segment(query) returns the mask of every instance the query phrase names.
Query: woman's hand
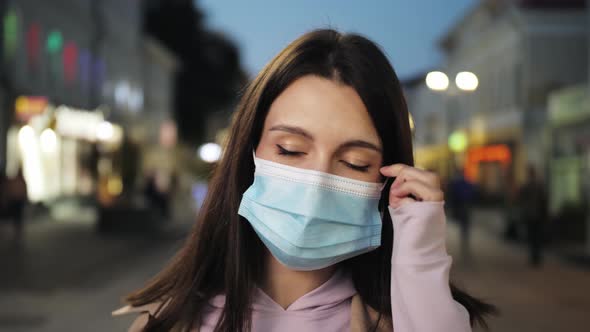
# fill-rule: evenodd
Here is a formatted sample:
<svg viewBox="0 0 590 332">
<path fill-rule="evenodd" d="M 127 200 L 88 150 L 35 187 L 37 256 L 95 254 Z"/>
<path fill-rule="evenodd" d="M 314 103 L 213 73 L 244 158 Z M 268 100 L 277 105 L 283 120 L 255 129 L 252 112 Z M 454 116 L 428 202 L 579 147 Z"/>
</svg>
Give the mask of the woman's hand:
<svg viewBox="0 0 590 332">
<path fill-rule="evenodd" d="M 445 195 L 441 189 L 440 179 L 438 175 L 432 172 L 418 169 L 404 164 L 394 164 L 393 165 L 382 167 L 380 171 L 384 176 L 396 178 L 391 186 L 389 196 L 389 205 L 395 209 L 410 202 L 419 201 L 442 201 Z"/>
</svg>

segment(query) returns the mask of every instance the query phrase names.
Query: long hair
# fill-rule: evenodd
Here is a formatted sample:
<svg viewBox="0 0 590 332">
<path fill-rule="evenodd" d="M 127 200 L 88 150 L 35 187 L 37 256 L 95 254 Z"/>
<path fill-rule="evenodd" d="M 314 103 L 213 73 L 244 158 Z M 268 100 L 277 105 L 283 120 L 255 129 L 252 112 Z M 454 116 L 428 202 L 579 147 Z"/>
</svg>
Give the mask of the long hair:
<svg viewBox="0 0 590 332">
<path fill-rule="evenodd" d="M 183 247 L 168 266 L 146 286 L 127 297 L 127 302 L 134 306 L 157 302 L 166 302 L 155 315 L 150 316 L 145 331 L 167 331 L 173 328 L 188 329 L 199 321 L 203 309 L 209 299 L 218 294 L 225 294 L 226 301 L 215 331 L 248 331 L 251 326 L 251 305 L 253 290 L 262 273 L 264 247 L 248 222 L 237 213 L 242 195 L 253 182 L 254 168 L 252 153 L 260 139 L 264 121 L 272 102 L 294 81 L 306 75 L 314 75 L 336 81 L 354 88 L 364 103 L 383 144 L 383 164 L 387 165 L 395 163 L 414 165 L 408 111 L 398 78 L 382 51 L 370 40 L 355 34 L 344 34 L 328 29 L 311 31 L 297 39 L 275 57 L 258 75 L 245 90 L 233 119 L 226 149 L 212 176 L 207 196 L 191 233 Z M 355 287 L 365 303 L 379 312 L 383 319 L 391 319 L 390 288 L 393 233 L 391 217 L 387 210 L 389 186 L 384 191 L 378 207 L 383 213 L 383 227 L 381 245 L 378 249 L 340 263 L 342 267 L 350 271 Z M 484 322 L 483 317 L 494 308 L 451 286 L 453 297 L 468 310 L 472 322 Z"/>
</svg>

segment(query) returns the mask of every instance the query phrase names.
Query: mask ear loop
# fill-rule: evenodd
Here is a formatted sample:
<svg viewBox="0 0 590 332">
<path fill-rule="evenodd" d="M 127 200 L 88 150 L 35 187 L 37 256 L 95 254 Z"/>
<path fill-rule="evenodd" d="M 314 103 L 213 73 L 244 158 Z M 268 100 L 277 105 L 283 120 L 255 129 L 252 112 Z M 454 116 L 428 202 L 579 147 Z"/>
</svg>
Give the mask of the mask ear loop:
<svg viewBox="0 0 590 332">
<path fill-rule="evenodd" d="M 378 205 L 378 209 L 381 214 L 382 219 L 383 218 L 383 214 L 386 209 L 388 205 L 389 197 L 389 193 L 391 186 L 395 180 L 395 177 L 387 177 L 382 186 L 381 193 L 381 197 Z"/>
<path fill-rule="evenodd" d="M 256 169 L 257 168 L 256 165 L 257 163 L 256 162 L 257 158 L 255 152 L 255 148 L 253 148 L 252 151 L 252 160 L 254 164 L 254 168 Z"/>
</svg>

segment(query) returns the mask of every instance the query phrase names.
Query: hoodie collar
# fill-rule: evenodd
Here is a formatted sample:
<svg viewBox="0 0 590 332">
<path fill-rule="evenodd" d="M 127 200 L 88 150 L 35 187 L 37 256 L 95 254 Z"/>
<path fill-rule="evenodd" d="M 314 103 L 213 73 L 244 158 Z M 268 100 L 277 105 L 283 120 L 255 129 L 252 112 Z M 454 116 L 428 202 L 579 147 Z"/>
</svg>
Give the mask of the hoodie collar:
<svg viewBox="0 0 590 332">
<path fill-rule="evenodd" d="M 349 274 L 339 268 L 330 279 L 315 289 L 304 295 L 291 304 L 287 309 L 284 309 L 262 290 L 257 287 L 254 294 L 253 303 L 253 307 L 254 311 L 295 312 L 310 311 L 316 311 L 328 309 L 338 305 L 347 300 L 351 299 L 357 292 Z M 225 303 L 225 295 L 217 295 L 208 302 L 213 306 L 219 308 L 223 308 Z"/>
</svg>

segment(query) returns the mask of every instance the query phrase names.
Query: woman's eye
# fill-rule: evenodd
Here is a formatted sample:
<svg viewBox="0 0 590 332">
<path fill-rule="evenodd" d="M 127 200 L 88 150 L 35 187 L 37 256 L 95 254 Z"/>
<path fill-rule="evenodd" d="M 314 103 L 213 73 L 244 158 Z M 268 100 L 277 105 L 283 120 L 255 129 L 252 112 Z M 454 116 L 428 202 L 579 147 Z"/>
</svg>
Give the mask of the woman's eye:
<svg viewBox="0 0 590 332">
<path fill-rule="evenodd" d="M 354 170 L 362 172 L 367 172 L 370 165 L 366 165 L 362 166 L 357 165 L 344 161 L 342 161 L 346 166 Z"/>
<path fill-rule="evenodd" d="M 281 155 L 292 156 L 296 156 L 306 154 L 303 152 L 295 151 L 291 151 L 286 149 L 278 144 L 276 145 L 279 151 L 277 152 Z"/>
</svg>

